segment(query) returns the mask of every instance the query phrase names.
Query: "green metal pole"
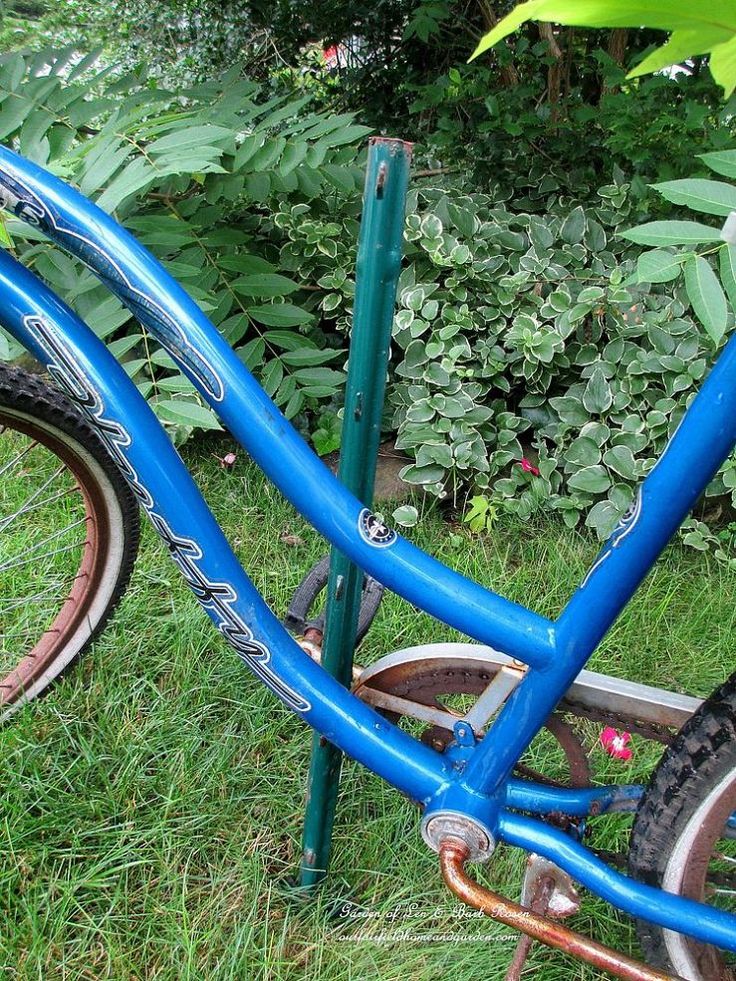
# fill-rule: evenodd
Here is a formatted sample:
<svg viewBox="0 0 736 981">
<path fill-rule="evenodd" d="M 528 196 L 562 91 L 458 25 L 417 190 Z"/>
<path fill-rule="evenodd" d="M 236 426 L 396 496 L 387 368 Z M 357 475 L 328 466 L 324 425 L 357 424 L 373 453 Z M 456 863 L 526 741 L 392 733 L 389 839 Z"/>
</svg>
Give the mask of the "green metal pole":
<svg viewBox="0 0 736 981">
<path fill-rule="evenodd" d="M 396 291 L 401 261 L 404 217 L 412 144 L 388 138 L 372 138 L 370 142 L 357 261 L 356 289 L 338 477 L 366 506 L 371 507 L 379 443 Z M 306 887 L 315 885 L 327 874 L 341 765 L 341 754 L 333 745 L 315 733 L 309 774 L 299 883 Z M 346 686 L 350 686 L 363 576 L 362 571 L 333 548 L 327 590 L 326 627 L 322 652 L 322 666 Z"/>
</svg>

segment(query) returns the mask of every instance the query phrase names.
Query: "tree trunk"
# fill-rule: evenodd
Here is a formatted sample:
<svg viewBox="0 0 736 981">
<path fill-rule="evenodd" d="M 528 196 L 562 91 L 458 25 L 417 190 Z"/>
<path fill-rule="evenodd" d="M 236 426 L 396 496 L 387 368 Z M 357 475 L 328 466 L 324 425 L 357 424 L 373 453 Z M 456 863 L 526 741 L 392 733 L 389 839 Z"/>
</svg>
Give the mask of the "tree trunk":
<svg viewBox="0 0 736 981">
<path fill-rule="evenodd" d="M 566 31 L 566 41 L 564 57 L 564 67 L 563 94 L 565 99 L 569 98 L 571 90 L 571 79 L 575 37 L 575 29 L 571 27 Z"/>
<path fill-rule="evenodd" d="M 610 32 L 607 51 L 609 55 L 619 66 L 623 66 L 625 59 L 628 37 L 628 29 L 624 28 L 614 29 Z M 601 94 L 603 95 L 617 90 L 617 86 L 610 86 L 603 84 L 601 86 Z"/>
<path fill-rule="evenodd" d="M 492 5 L 491 0 L 478 0 L 481 13 L 483 20 L 486 33 L 496 26 L 499 19 L 495 12 Z M 518 72 L 512 60 L 508 65 L 501 67 L 499 71 L 500 77 L 502 82 L 505 87 L 512 87 L 519 84 L 519 77 Z"/>
<path fill-rule="evenodd" d="M 624 63 L 628 38 L 628 29 L 624 28 L 619 28 L 611 31 L 609 38 L 608 51 L 609 56 L 621 67 Z"/>
<path fill-rule="evenodd" d="M 550 23 L 539 22 L 538 26 L 540 37 L 547 42 L 550 54 L 554 61 L 548 67 L 547 90 L 547 96 L 551 109 L 551 120 L 556 123 L 560 117 L 560 101 L 563 73 L 563 54 Z"/>
</svg>

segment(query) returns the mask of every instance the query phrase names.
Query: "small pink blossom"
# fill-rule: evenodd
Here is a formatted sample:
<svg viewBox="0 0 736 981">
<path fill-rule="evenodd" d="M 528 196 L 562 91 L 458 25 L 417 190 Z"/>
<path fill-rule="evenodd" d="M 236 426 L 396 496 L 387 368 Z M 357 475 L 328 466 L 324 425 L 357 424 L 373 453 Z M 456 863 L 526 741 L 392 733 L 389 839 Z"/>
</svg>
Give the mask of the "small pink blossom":
<svg viewBox="0 0 736 981">
<path fill-rule="evenodd" d="M 611 727 L 605 727 L 600 734 L 599 741 L 606 752 L 611 756 L 615 758 L 627 761 L 631 759 L 633 755 L 632 751 L 627 744 L 631 741 L 631 736 L 629 732 L 621 732 Z"/>
<path fill-rule="evenodd" d="M 540 472 L 539 468 L 532 464 L 528 459 L 523 457 L 520 462 L 520 465 L 525 472 L 530 473 L 535 476 L 540 476 Z"/>
<path fill-rule="evenodd" d="M 237 459 L 236 454 L 232 452 L 228 452 L 222 457 L 217 456 L 217 453 L 212 455 L 219 461 L 220 465 L 223 469 L 232 469 Z"/>
</svg>

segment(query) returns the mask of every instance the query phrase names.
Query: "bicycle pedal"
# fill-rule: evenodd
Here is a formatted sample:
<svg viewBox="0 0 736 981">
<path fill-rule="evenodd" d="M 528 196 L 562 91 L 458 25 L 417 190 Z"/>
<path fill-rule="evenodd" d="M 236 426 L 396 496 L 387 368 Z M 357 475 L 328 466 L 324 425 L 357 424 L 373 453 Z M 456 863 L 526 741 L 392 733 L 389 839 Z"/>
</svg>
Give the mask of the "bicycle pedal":
<svg viewBox="0 0 736 981">
<path fill-rule="evenodd" d="M 318 597 L 325 589 L 329 579 L 330 558 L 328 554 L 320 560 L 307 572 L 294 593 L 283 621 L 285 627 L 294 635 L 307 635 L 311 631 L 324 635 L 325 625 L 324 611 L 310 618 L 310 612 Z M 383 594 L 384 587 L 376 580 L 366 575 L 363 579 L 362 595 L 356 637 L 356 646 L 361 642 L 377 613 Z"/>
</svg>

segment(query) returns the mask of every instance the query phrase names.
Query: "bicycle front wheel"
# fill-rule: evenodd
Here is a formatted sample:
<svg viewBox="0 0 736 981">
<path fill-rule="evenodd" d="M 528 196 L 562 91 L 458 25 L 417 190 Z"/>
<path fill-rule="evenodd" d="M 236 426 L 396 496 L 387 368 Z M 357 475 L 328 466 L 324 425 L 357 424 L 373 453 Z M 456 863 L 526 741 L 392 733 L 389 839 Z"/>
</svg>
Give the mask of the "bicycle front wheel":
<svg viewBox="0 0 736 981">
<path fill-rule="evenodd" d="M 139 522 L 137 502 L 91 426 L 65 397 L 28 372 L 0 366 L 0 723 L 26 702 L 42 694 L 94 639 L 106 622 L 127 585 L 138 547 Z"/>
<path fill-rule="evenodd" d="M 732 816 L 736 810 L 736 673 L 719 689 L 712 694 L 684 727 L 660 763 L 639 808 L 632 832 L 629 866 L 632 876 L 662 889 L 736 912 L 736 823 Z M 643 921 L 637 921 L 637 930 L 646 960 L 691 981 L 734 981 L 736 977 L 736 956 Z"/>
</svg>

